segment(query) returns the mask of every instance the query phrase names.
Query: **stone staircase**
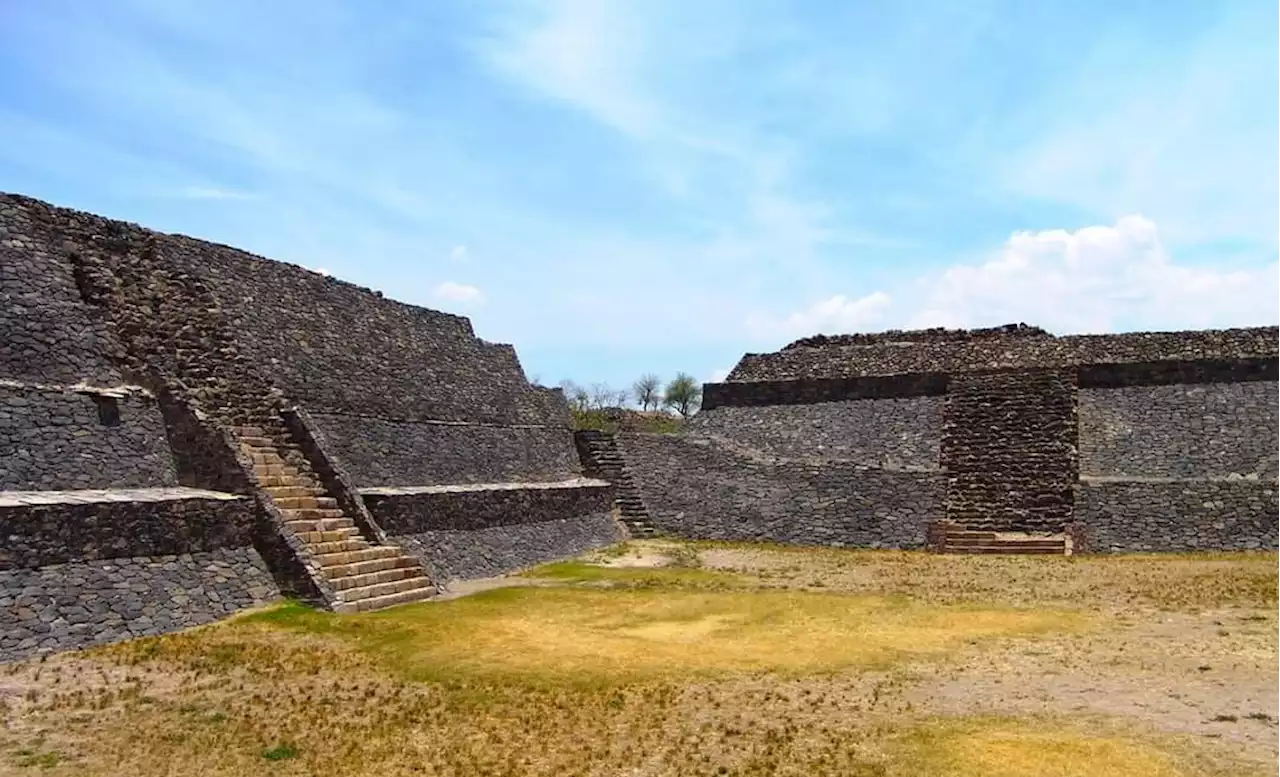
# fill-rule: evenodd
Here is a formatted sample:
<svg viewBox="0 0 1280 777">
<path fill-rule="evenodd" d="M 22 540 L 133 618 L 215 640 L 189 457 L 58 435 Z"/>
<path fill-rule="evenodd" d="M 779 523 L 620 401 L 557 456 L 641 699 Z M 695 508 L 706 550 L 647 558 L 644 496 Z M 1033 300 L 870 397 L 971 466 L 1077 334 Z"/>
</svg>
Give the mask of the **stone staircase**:
<svg viewBox="0 0 1280 777">
<path fill-rule="evenodd" d="M 936 546 L 938 552 L 949 554 L 1003 554 L 1070 555 L 1071 549 L 1065 534 L 1034 534 L 1018 532 L 999 532 L 970 528 L 963 525 L 952 525 L 944 529 Z"/>
<path fill-rule="evenodd" d="M 575 443 L 586 476 L 605 480 L 612 484 L 615 490 L 614 501 L 622 522 L 633 538 L 657 536 L 660 532 L 652 526 L 649 515 L 641 497 L 636 483 L 627 469 L 614 435 L 596 430 L 581 430 L 574 433 Z"/>
<path fill-rule="evenodd" d="M 373 544 L 362 536 L 353 519 L 346 515 L 293 445 L 279 443 L 258 426 L 234 426 L 232 431 L 243 453 L 250 457 L 261 489 L 283 516 L 285 529 L 300 539 L 336 596 L 336 601 L 330 603 L 336 613 L 362 612 L 427 599 L 437 591 L 417 559 L 397 546 Z"/>
</svg>

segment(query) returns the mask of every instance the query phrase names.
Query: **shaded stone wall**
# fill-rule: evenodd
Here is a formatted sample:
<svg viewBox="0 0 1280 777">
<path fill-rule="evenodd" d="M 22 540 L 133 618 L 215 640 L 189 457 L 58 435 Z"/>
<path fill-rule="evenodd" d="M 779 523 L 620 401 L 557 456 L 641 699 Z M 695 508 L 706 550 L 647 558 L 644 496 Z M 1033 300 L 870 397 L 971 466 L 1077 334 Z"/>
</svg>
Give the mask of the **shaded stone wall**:
<svg viewBox="0 0 1280 777">
<path fill-rule="evenodd" d="M 1077 485 L 1075 496 L 1077 523 L 1083 530 L 1083 551 L 1092 553 L 1215 550 L 1277 549 L 1277 491 L 1275 483 L 1243 480 L 1095 480 L 1086 478 Z"/>
<path fill-rule="evenodd" d="M 41 653 L 80 648 L 144 636 L 160 634 L 211 622 L 276 599 L 280 595 L 261 557 L 250 546 L 179 555 L 85 561 L 0 572 L 0 661 L 10 661 Z"/>
<path fill-rule="evenodd" d="M 716 437 L 757 450 L 763 455 L 776 458 L 841 460 L 867 466 L 890 468 L 937 468 L 941 443 L 944 400 L 937 395 L 902 399 L 881 399 L 760 407 L 723 407 L 697 414 L 686 427 L 689 434 Z"/>
<path fill-rule="evenodd" d="M 0 490 L 77 489 L 176 485 L 177 479 L 173 458 L 166 439 L 164 423 L 155 399 L 143 393 L 122 391 L 114 395 L 52 387 L 0 382 Z"/>
<path fill-rule="evenodd" d="M 497 426 L 457 423 L 439 423 L 385 420 L 366 416 L 310 413 L 328 448 L 344 462 L 360 486 L 427 485 L 510 482 L 559 481 L 579 475 L 579 468 L 572 444 L 572 431 L 566 426 Z"/>
<path fill-rule="evenodd" d="M 82 297 L 72 268 L 59 245 L 42 235 L 19 203 L 0 194 L 0 378 L 50 385 L 73 385 L 79 383 L 100 386 L 118 386 L 124 381 L 108 357 L 113 347 L 106 326 Z"/>
<path fill-rule="evenodd" d="M 816 459 L 799 460 L 766 457 L 732 449 L 716 441 L 695 436 L 624 433 L 617 437 L 629 468 L 636 473 L 639 489 L 655 529 L 695 539 L 754 540 L 804 544 L 863 547 L 919 548 L 925 545 L 928 523 L 942 517 L 946 481 L 936 468 L 918 470 L 863 467 L 851 462 Z"/>
<path fill-rule="evenodd" d="M 0 570 L 27 568 L 72 562 L 128 557 L 186 554 L 252 545 L 255 520 L 251 501 L 241 498 L 165 498 L 142 502 L 148 495 L 133 501 L 73 501 L 87 498 L 72 492 L 61 502 L 42 504 L 33 499 L 27 504 L 11 504 L 13 497 L 6 497 L 0 509 L 0 536 L 6 540 L 0 547 Z"/>
<path fill-rule="evenodd" d="M 1018 370 L 952 375 L 946 400 L 941 460 L 948 477 L 946 518 L 968 526 L 1001 531 L 1061 531 L 1072 518 L 1072 489 L 1078 475 L 1076 452 L 1076 388 L 1074 370 Z"/>
<path fill-rule="evenodd" d="M 11 493 L 0 507 L 0 536 L 6 539 L 0 550 L 0 661 L 14 660 L 41 652 L 64 650 L 170 631 L 209 622 L 277 598 L 280 593 L 265 563 L 252 544 L 256 520 L 249 500 L 218 498 L 169 498 L 154 490 L 139 493 L 139 500 L 75 503 L 86 492 L 72 492 L 63 503 L 20 504 Z"/>
<path fill-rule="evenodd" d="M 621 528 L 611 515 L 612 487 L 601 481 L 579 480 L 560 483 L 527 484 L 498 488 L 473 488 L 459 487 L 363 489 L 362 494 L 369 508 L 390 539 L 418 557 L 437 582 L 492 576 L 570 556 L 621 540 Z"/>
<path fill-rule="evenodd" d="M 1165 385 L 1079 390 L 1079 422 L 1080 470 L 1082 475 L 1182 478 L 1221 477 L 1252 474 L 1273 481 L 1277 474 L 1278 408 L 1280 404 L 1276 381 L 1187 385 Z"/>
</svg>

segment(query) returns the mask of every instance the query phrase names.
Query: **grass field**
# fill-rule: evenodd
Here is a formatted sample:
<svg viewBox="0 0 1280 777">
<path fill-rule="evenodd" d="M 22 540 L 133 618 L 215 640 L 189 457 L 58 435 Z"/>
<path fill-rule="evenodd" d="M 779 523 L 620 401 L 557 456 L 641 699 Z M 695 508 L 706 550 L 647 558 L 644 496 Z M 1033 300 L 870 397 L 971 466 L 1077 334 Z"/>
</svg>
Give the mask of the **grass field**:
<svg viewBox="0 0 1280 777">
<path fill-rule="evenodd" d="M 286 603 L 199 630 L 0 667 L 0 773 L 60 775 L 866 775 L 1222 777 L 1274 773 L 1276 756 L 1277 558 L 1275 554 L 1075 558 L 958 557 L 900 553 L 650 542 L 622 546 L 579 560 L 549 565 L 470 596 L 355 616 L 337 616 Z"/>
</svg>

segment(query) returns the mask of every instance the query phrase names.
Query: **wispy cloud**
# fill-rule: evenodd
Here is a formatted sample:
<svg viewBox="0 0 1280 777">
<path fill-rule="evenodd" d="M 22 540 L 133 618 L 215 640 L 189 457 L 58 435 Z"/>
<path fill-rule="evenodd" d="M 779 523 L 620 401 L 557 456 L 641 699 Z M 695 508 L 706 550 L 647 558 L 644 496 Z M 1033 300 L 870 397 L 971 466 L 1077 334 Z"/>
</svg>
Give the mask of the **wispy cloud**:
<svg viewBox="0 0 1280 777">
<path fill-rule="evenodd" d="M 433 296 L 439 301 L 449 303 L 458 303 L 470 305 L 484 302 L 484 296 L 480 289 L 476 286 L 449 281 L 445 281 L 436 286 L 433 291 Z"/>
<path fill-rule="evenodd" d="M 1072 4 L 885 4 L 583 0 L 495 0 L 474 4 L 392 2 L 381 13 L 353 0 L 193 3 L 125 0 L 107 5 L 51 0 L 6 8 L 0 44 L 0 175 L 7 188 L 315 267 L 417 304 L 467 307 L 483 337 L 514 341 L 534 372 L 584 381 L 648 371 L 708 374 L 746 349 L 818 330 L 904 325 L 917 320 L 985 323 L 997 314 L 1057 327 L 1176 325 L 1273 316 L 1255 295 L 1275 286 L 1277 190 L 1276 11 L 1273 3 L 1189 4 L 1154 13 L 1097 1 Z M 1067 255 L 1094 257 L 1086 272 L 1067 262 Z M 609 314 L 582 320 L 606 298 Z"/>
</svg>

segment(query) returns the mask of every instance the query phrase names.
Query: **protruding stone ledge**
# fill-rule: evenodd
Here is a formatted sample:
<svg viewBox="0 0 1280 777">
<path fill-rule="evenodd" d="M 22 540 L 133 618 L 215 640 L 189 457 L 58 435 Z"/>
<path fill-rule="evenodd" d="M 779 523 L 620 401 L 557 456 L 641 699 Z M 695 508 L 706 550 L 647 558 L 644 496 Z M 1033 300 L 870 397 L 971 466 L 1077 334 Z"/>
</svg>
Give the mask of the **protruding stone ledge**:
<svg viewBox="0 0 1280 777">
<path fill-rule="evenodd" d="M 131 502 L 142 502 L 149 503 L 179 500 L 201 499 L 208 500 L 229 501 L 246 499 L 239 495 L 186 487 L 162 487 L 158 488 L 69 490 L 63 491 L 0 491 L 0 508 L 42 505 L 65 505 Z"/>
</svg>

